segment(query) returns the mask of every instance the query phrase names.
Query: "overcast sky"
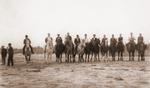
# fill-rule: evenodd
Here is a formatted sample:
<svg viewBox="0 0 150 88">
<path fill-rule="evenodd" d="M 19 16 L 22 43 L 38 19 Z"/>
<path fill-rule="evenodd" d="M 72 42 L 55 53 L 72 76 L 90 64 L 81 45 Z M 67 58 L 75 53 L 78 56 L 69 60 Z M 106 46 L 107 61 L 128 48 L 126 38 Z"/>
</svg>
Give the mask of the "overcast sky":
<svg viewBox="0 0 150 88">
<path fill-rule="evenodd" d="M 12 42 L 13 46 L 19 48 L 23 46 L 23 41 L 25 34 L 28 34 L 31 39 L 33 47 L 34 46 L 43 46 L 44 44 L 44 39 L 47 35 L 47 33 L 51 33 L 51 35 L 55 38 L 57 34 L 58 33 L 60 33 L 63 37 L 67 32 L 71 32 L 69 33 L 74 36 L 78 33 L 82 38 L 85 33 L 86 33 L 91 37 L 93 33 L 97 34 L 97 37 L 102 37 L 104 33 L 105 34 L 110 38 L 111 34 L 115 34 L 116 38 L 121 33 L 122 33 L 126 40 L 130 33 L 131 32 L 133 32 L 135 37 L 137 37 L 139 33 L 142 33 L 145 38 L 145 42 L 150 43 L 150 0 L 0 0 L 0 46 L 3 45 L 7 45 L 8 42 Z"/>
</svg>

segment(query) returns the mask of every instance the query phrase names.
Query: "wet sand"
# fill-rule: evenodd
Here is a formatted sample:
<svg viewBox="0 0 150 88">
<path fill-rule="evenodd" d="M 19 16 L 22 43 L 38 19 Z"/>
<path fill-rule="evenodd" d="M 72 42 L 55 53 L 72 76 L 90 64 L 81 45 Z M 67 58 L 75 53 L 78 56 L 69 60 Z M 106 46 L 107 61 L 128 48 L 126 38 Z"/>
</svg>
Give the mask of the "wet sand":
<svg viewBox="0 0 150 88">
<path fill-rule="evenodd" d="M 22 55 L 18 54 L 19 55 L 15 55 L 15 65 L 14 67 L 0 66 L 0 88 L 150 88 L 150 63 L 149 58 L 145 58 L 148 60 L 145 62 L 137 62 L 139 61 L 132 62 L 126 61 L 122 62 L 122 61 L 110 62 L 106 62 L 100 61 L 102 62 L 78 63 L 62 63 L 60 64 L 55 62 L 55 56 L 53 56 L 53 60 L 51 64 L 46 64 L 43 55 L 33 55 L 32 58 L 32 62 L 28 64 L 27 65 L 24 58 Z"/>
</svg>

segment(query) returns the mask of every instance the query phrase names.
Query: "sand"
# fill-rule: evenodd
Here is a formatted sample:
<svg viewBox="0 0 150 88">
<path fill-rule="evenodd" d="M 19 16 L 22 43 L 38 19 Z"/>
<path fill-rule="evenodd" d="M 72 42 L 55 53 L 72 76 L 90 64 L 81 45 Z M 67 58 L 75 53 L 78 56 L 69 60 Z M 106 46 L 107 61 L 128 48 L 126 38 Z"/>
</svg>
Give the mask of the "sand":
<svg viewBox="0 0 150 88">
<path fill-rule="evenodd" d="M 53 56 L 53 60 L 50 64 L 46 64 L 43 55 L 34 55 L 32 56 L 32 60 L 30 63 L 26 64 L 24 57 L 20 54 L 16 54 L 14 58 L 15 60 L 15 65 L 14 67 L 0 66 L 0 88 L 150 88 L 150 62 L 147 57 L 146 60 L 148 61 L 143 62 L 133 61 L 135 62 L 123 61 L 110 62 L 106 62 L 100 61 L 102 62 L 76 63 L 56 63 L 55 60 L 55 56 Z"/>
</svg>

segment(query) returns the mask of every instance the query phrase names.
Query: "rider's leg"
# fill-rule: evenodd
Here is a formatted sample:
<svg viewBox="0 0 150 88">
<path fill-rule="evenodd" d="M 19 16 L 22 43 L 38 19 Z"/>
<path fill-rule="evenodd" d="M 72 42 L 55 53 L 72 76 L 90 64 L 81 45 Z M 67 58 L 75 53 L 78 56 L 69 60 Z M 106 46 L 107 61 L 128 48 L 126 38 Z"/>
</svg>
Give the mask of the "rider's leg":
<svg viewBox="0 0 150 88">
<path fill-rule="evenodd" d="M 23 50 L 23 54 L 25 54 L 25 46 L 24 44 Z"/>
<path fill-rule="evenodd" d="M 33 48 L 30 44 L 31 52 L 34 54 Z"/>
</svg>

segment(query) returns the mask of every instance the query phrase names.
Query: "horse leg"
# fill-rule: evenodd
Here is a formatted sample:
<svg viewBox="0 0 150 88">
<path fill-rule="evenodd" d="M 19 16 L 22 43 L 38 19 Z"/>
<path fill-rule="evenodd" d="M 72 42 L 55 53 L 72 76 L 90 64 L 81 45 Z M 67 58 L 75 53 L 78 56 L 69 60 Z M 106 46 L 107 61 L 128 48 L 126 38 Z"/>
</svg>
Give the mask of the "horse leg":
<svg viewBox="0 0 150 88">
<path fill-rule="evenodd" d="M 115 52 L 112 52 L 112 56 L 114 62 L 115 60 Z"/>
<path fill-rule="evenodd" d="M 90 54 L 86 54 L 88 55 L 88 63 L 90 60 Z"/>
<path fill-rule="evenodd" d="M 95 52 L 94 54 L 94 62 L 98 61 L 97 60 L 97 57 L 95 56 L 97 56 Z"/>
<path fill-rule="evenodd" d="M 120 61 L 120 51 L 118 51 L 118 61 Z"/>
<path fill-rule="evenodd" d="M 131 52 L 129 52 L 129 61 L 131 61 Z"/>
<path fill-rule="evenodd" d="M 93 53 L 91 53 L 91 56 L 90 61 L 92 61 Z"/>
<path fill-rule="evenodd" d="M 26 63 L 28 63 L 28 59 L 26 55 L 25 57 L 26 61 Z"/>
<path fill-rule="evenodd" d="M 138 52 L 138 61 L 140 61 L 140 52 Z"/>
<path fill-rule="evenodd" d="M 62 63 L 62 54 L 60 54 L 60 58 L 58 59 L 60 59 L 60 63 Z"/>
<path fill-rule="evenodd" d="M 142 52 L 141 55 L 141 61 L 145 61 L 144 54 L 144 52 Z"/>
<path fill-rule="evenodd" d="M 134 61 L 134 50 L 132 53 L 132 61 Z"/>
<path fill-rule="evenodd" d="M 123 61 L 123 51 L 121 51 L 121 61 Z"/>
<path fill-rule="evenodd" d="M 29 61 L 31 61 L 31 55 L 29 55 Z"/>
</svg>

